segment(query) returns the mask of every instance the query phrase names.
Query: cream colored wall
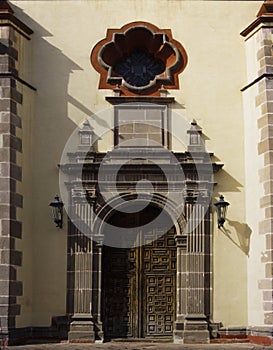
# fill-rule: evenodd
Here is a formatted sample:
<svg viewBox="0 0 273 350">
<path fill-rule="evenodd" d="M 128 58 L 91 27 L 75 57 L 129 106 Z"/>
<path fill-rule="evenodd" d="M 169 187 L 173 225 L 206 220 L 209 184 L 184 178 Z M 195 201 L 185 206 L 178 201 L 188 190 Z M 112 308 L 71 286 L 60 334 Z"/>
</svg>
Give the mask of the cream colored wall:
<svg viewBox="0 0 273 350">
<path fill-rule="evenodd" d="M 264 325 L 263 302 L 262 290 L 257 287 L 261 284 L 258 282 L 265 277 L 265 269 L 261 261 L 265 251 L 265 239 L 264 235 L 259 234 L 259 221 L 264 220 L 264 209 L 260 209 L 260 199 L 264 192 L 264 187 L 259 178 L 259 172 L 252 169 L 262 169 L 264 166 L 264 155 L 258 155 L 258 149 L 257 144 L 252 140 L 260 140 L 260 138 L 257 121 L 261 116 L 261 108 L 255 106 L 255 97 L 259 95 L 258 84 L 255 84 L 248 89 L 243 93 L 244 99 L 245 138 L 245 147 L 247 151 L 245 158 L 246 186 L 246 210 L 247 220 L 252 230 L 251 240 L 250 255 L 248 261 L 248 294 L 249 304 L 253 306 L 249 310 L 249 325 Z M 257 58 L 257 52 L 261 49 L 262 35 L 261 30 L 245 40 L 247 55 L 247 73 L 248 79 L 247 83 L 251 83 L 254 79 L 258 77 L 259 66 L 259 62 Z"/>
<path fill-rule="evenodd" d="M 263 300 L 262 291 L 258 288 L 260 279 L 261 281 L 264 277 L 265 271 L 264 267 L 261 263 L 262 253 L 265 249 L 265 239 L 264 235 L 259 234 L 259 221 L 263 221 L 263 209 L 260 208 L 260 198 L 264 191 L 263 186 L 259 180 L 259 172 L 252 169 L 263 169 L 263 157 L 257 155 L 257 144 L 253 140 L 259 140 L 259 133 L 257 129 L 257 120 L 259 115 L 258 111 L 255 107 L 255 98 L 258 94 L 258 88 L 256 84 L 249 89 L 244 94 L 245 135 L 245 147 L 246 151 L 245 162 L 246 184 L 246 218 L 252 232 L 250 243 L 251 241 L 248 263 L 248 301 L 250 306 L 249 309 L 249 325 L 261 325 L 264 323 L 263 306 Z"/>
<path fill-rule="evenodd" d="M 76 126 L 87 117 L 110 107 L 104 99 L 106 95 L 112 95 L 110 91 L 97 90 L 99 75 L 90 65 L 89 54 L 94 45 L 105 36 L 106 28 L 118 28 L 127 23 L 138 20 L 151 22 L 161 28 L 171 28 L 174 38 L 182 43 L 189 57 L 188 67 L 180 76 L 180 90 L 169 91 L 184 108 L 177 106 L 176 112 L 185 115 L 189 122 L 195 117 L 207 138 L 207 147 L 226 167 L 215 177 L 218 183 L 214 194 L 223 193 L 231 204 L 228 217 L 231 221 L 225 227 L 230 231 L 225 234 L 218 230 L 216 224 L 213 228 L 214 242 L 214 319 L 227 325 L 247 323 L 247 257 L 242 239 L 244 235 L 246 220 L 244 212 L 244 153 L 242 100 L 240 90 L 246 81 L 244 41 L 239 34 L 254 18 L 262 1 L 198 1 L 142 0 L 96 1 L 78 0 L 74 1 L 12 1 L 18 8 L 16 13 L 35 31 L 32 40 L 32 84 L 37 87 L 32 128 L 33 133 L 32 164 L 33 175 L 32 186 L 32 199 L 35 204 L 32 215 L 33 279 L 33 325 L 48 325 L 52 315 L 65 314 L 66 262 L 66 227 L 62 230 L 56 229 L 51 221 L 48 203 L 59 190 L 57 166 L 67 139 Z M 109 133 L 100 143 L 100 151 L 111 148 L 111 137 Z M 93 117 L 98 128 L 102 123 L 98 117 Z M 105 119 L 111 127 L 111 116 Z M 174 149 L 178 150 L 179 145 L 174 143 Z"/>
</svg>

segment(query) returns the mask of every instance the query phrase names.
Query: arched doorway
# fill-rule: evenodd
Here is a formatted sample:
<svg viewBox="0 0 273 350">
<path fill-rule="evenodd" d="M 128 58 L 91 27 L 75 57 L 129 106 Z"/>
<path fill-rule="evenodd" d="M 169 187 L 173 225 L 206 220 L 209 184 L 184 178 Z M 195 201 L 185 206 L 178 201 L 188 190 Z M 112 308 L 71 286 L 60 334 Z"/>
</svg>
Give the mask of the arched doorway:
<svg viewBox="0 0 273 350">
<path fill-rule="evenodd" d="M 170 217 L 154 206 L 150 205 L 134 214 L 114 213 L 108 221 L 113 226 L 127 228 L 129 236 L 135 240 L 135 245 L 124 248 L 111 246 L 111 239 L 119 230 L 104 230 L 104 245 L 102 251 L 102 317 L 105 339 L 120 338 L 141 338 L 172 339 L 176 313 L 176 259 L 177 253 L 175 239 L 175 229 L 172 225 Z M 149 222 L 151 223 L 160 213 L 164 218 L 165 226 L 149 225 L 149 230 L 139 229 Z"/>
</svg>

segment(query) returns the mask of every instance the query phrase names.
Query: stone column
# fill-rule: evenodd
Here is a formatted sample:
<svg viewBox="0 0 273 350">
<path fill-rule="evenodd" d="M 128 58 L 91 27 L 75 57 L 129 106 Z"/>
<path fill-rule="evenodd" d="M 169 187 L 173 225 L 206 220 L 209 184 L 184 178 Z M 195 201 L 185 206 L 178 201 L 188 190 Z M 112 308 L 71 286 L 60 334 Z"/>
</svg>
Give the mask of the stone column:
<svg viewBox="0 0 273 350">
<path fill-rule="evenodd" d="M 74 204 L 76 207 L 76 211 L 79 218 L 79 222 L 77 222 L 77 228 L 70 222 L 70 227 L 68 241 L 68 311 L 72 316 L 72 321 L 70 325 L 70 330 L 68 336 L 70 342 L 95 342 L 94 321 L 92 311 L 92 281 L 93 259 L 93 241 L 85 234 L 85 230 L 80 228 L 83 225 L 90 224 L 91 214 L 91 209 L 89 204 L 79 202 Z"/>
<path fill-rule="evenodd" d="M 65 165 L 61 167 L 64 172 L 69 175 L 67 185 L 70 196 L 69 200 L 70 204 L 68 216 L 74 220 L 69 223 L 68 237 L 67 298 L 67 313 L 71 317 L 70 330 L 68 336 L 69 342 L 94 342 L 97 334 L 97 324 L 95 327 L 95 317 L 97 312 L 95 308 L 94 295 L 93 291 L 96 285 L 94 269 L 96 268 L 96 259 L 95 244 L 91 238 L 91 229 L 93 221 L 93 208 L 95 200 L 95 190 L 92 171 L 88 172 L 83 175 L 81 172 L 83 164 L 90 164 L 94 161 L 93 146 L 93 131 L 87 119 L 79 130 L 75 140 L 78 144 L 77 151 L 74 155 L 68 154 L 72 165 L 80 169 L 81 180 L 76 176 L 80 175 L 71 171 L 70 167 L 66 168 Z"/>
<path fill-rule="evenodd" d="M 18 153 L 22 153 L 22 141 L 17 135 L 17 129 L 21 127 L 21 119 L 18 113 L 18 105 L 22 104 L 23 96 L 18 90 L 18 85 L 25 83 L 20 79 L 18 69 L 18 52 L 20 48 L 18 44 L 20 37 L 23 36 L 28 39 L 32 31 L 14 16 L 13 10 L 6 1 L 1 1 L 0 4 L 0 323 L 1 333 L 0 346 L 11 343 L 16 334 L 15 330 L 16 324 L 16 316 L 20 314 L 20 306 L 17 302 L 17 296 L 22 296 L 22 282 L 17 280 L 17 267 L 22 265 L 22 252 L 15 249 L 16 240 L 21 238 L 22 234 L 22 224 L 17 219 L 17 208 L 21 208 L 23 204 L 23 198 L 17 191 L 17 182 L 22 180 L 22 168 L 18 164 Z"/>
<path fill-rule="evenodd" d="M 206 313 L 206 303 L 210 303 L 206 299 L 205 286 L 206 280 L 208 277 L 205 272 L 205 237 L 206 233 L 205 228 L 205 217 L 204 206 L 200 204 L 192 204 L 188 203 L 186 206 L 186 215 L 189 227 L 186 261 L 186 285 L 187 289 L 186 300 L 186 310 L 183 337 L 183 343 L 209 343 L 208 316 Z M 202 218 L 200 222 L 198 221 Z"/>
<path fill-rule="evenodd" d="M 211 275 L 211 269 L 210 260 L 211 256 L 210 237 L 210 209 L 205 213 L 206 206 L 200 204 L 196 204 L 187 202 L 185 206 L 185 216 L 188 223 L 188 234 L 176 235 L 177 249 L 177 314 L 174 333 L 174 343 L 209 343 L 210 337 L 208 325 L 210 314 Z"/>
<path fill-rule="evenodd" d="M 183 343 L 183 336 L 185 319 L 186 311 L 186 305 L 185 301 L 187 298 L 186 267 L 187 265 L 187 235 L 178 235 L 175 237 L 176 241 L 177 251 L 177 301 L 176 320 L 174 330 L 174 343 Z"/>
<path fill-rule="evenodd" d="M 94 315 L 95 329 L 96 341 L 98 342 L 102 342 L 104 338 L 103 329 L 102 319 L 101 317 L 102 295 L 102 247 L 103 247 L 102 243 L 95 243 L 94 241 L 94 254 L 93 277 L 94 282 L 93 289 L 93 295 Z"/>
</svg>

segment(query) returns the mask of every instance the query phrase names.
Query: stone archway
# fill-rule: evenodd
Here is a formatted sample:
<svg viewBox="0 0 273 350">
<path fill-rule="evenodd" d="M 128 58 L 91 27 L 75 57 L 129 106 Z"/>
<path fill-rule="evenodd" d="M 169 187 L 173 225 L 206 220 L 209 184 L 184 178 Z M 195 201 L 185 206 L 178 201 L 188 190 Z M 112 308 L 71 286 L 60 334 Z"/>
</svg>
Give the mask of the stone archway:
<svg viewBox="0 0 273 350">
<path fill-rule="evenodd" d="M 202 169 L 202 178 L 198 177 L 196 163 L 189 152 L 177 154 L 155 149 L 148 153 L 141 148 L 133 148 L 129 150 L 120 149 L 104 154 L 94 152 L 90 153 L 83 167 L 78 161 L 78 152 L 70 159 L 71 163 L 61 167 L 74 179 L 74 169 L 81 167 L 83 180 L 80 185 L 77 179 L 69 184 L 71 205 L 69 209 L 75 213 L 75 223 L 79 222 L 76 231 L 71 223 L 68 232 L 68 313 L 72 318 L 70 325 L 69 340 L 103 340 L 104 320 L 101 313 L 103 306 L 102 280 L 103 260 L 103 248 L 106 244 L 104 226 L 113 216 L 125 206 L 136 200 L 166 211 L 175 229 L 173 236 L 176 246 L 176 302 L 175 321 L 172 325 L 173 341 L 179 343 L 209 343 L 209 328 L 211 312 L 212 273 L 211 256 L 211 216 L 210 195 L 213 184 L 212 171 L 216 171 L 221 167 L 211 163 L 209 156 L 205 151 L 198 148 L 198 167 Z M 140 179 L 144 179 L 152 184 L 154 191 L 149 193 L 144 182 L 136 192 L 136 187 Z M 122 166 L 127 151 L 134 160 Z M 143 327 L 139 327 L 132 336 L 144 336 Z M 155 161 L 147 162 L 143 161 L 143 154 Z M 178 169 L 183 169 L 186 178 L 181 178 Z M 90 237 L 83 234 L 85 227 L 90 230 Z M 103 166 L 102 178 L 98 179 L 98 171 Z M 170 181 L 161 173 L 164 166 L 164 173 L 170 175 Z M 160 168 L 155 164 L 159 157 L 162 163 Z M 186 224 L 188 229 L 184 230 Z"/>
</svg>

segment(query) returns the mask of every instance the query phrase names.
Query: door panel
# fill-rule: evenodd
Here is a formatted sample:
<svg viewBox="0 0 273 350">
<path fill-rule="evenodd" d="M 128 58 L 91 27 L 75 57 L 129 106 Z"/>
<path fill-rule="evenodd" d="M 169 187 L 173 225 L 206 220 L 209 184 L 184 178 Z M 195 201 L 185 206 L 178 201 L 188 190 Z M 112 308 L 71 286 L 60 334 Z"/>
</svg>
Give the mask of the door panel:
<svg viewBox="0 0 273 350">
<path fill-rule="evenodd" d="M 144 337 L 148 337 L 172 336 L 173 330 L 173 326 L 175 319 L 176 280 L 176 249 L 174 237 L 174 231 L 170 230 L 168 233 L 158 239 L 147 244 L 143 247 L 144 252 L 143 256 L 144 264 L 143 274 L 144 284 L 144 289 L 145 293 L 143 294 L 144 314 L 143 326 L 144 330 Z"/>
<path fill-rule="evenodd" d="M 105 338 L 138 338 L 143 337 L 156 338 L 172 336 L 175 318 L 176 282 L 176 248 L 174 238 L 174 231 L 172 228 L 168 233 L 153 242 L 156 232 L 145 233 L 145 239 L 146 245 L 130 249 L 106 247 L 103 248 L 103 296 L 102 310 Z M 144 243 L 144 236 L 139 232 L 138 239 Z"/>
<path fill-rule="evenodd" d="M 109 247 L 105 247 L 103 257 L 104 272 L 103 283 L 103 319 L 106 337 L 113 338 L 119 338 L 136 337 L 136 327 L 134 316 L 136 313 L 136 267 L 136 249 L 125 249 Z"/>
</svg>

